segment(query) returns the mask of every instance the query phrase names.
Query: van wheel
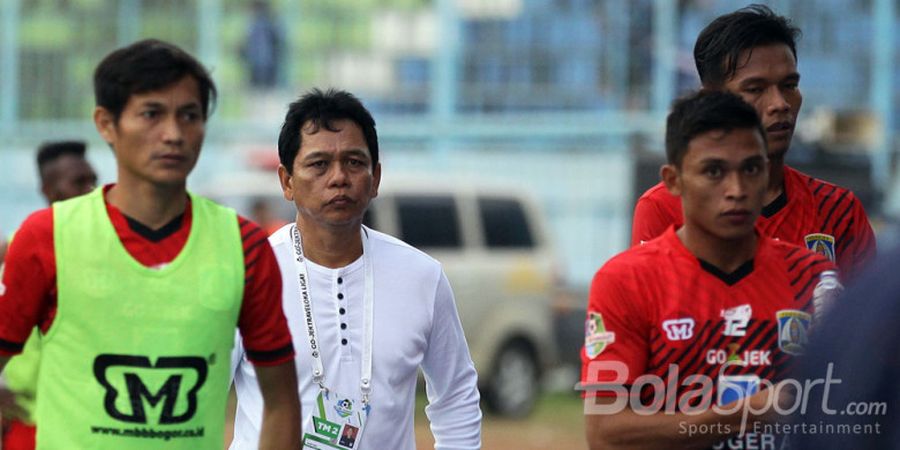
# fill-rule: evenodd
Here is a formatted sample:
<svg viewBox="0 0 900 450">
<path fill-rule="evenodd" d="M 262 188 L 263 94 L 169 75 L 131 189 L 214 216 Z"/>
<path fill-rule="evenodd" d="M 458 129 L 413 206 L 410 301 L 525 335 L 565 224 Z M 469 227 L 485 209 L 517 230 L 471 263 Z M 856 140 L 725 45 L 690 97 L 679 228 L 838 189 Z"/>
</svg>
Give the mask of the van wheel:
<svg viewBox="0 0 900 450">
<path fill-rule="evenodd" d="M 524 417 L 531 412 L 535 404 L 539 391 L 539 369 L 534 353 L 527 345 L 520 342 L 512 342 L 504 346 L 496 357 L 492 372 L 486 386 L 485 399 L 487 407 L 496 414 L 507 417 Z"/>
</svg>

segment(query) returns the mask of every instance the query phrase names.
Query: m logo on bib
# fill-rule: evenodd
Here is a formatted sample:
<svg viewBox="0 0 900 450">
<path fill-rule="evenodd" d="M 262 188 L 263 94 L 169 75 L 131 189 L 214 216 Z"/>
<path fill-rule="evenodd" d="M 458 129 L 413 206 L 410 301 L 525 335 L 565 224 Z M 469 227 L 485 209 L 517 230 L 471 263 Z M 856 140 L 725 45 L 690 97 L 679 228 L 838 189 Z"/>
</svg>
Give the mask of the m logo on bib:
<svg viewBox="0 0 900 450">
<path fill-rule="evenodd" d="M 206 359 L 198 357 L 159 357 L 153 365 L 148 356 L 101 354 L 95 359 L 93 367 L 95 379 L 105 388 L 104 405 L 107 414 L 114 419 L 125 422 L 149 424 L 145 405 L 154 410 L 162 402 L 158 420 L 151 424 L 174 424 L 188 422 L 197 412 L 197 393 L 206 381 L 208 370 Z"/>
<path fill-rule="evenodd" d="M 835 248 L 835 238 L 831 235 L 819 233 L 805 235 L 804 240 L 807 248 L 815 253 L 823 255 L 833 262 L 836 261 Z"/>
</svg>

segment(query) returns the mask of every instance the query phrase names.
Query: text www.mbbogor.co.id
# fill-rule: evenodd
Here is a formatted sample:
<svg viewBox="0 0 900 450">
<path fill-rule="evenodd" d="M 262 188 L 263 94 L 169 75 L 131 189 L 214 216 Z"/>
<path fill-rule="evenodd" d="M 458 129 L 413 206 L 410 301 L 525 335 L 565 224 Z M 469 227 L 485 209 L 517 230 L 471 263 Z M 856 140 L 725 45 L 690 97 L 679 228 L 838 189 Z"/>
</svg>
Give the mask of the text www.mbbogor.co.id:
<svg viewBox="0 0 900 450">
<path fill-rule="evenodd" d="M 204 436 L 204 427 L 200 427 L 191 429 L 171 430 L 157 430 L 137 427 L 131 428 L 116 428 L 95 426 L 91 426 L 92 433 L 105 435 L 151 439 L 162 439 L 167 441 L 176 438 L 196 438 Z"/>
</svg>

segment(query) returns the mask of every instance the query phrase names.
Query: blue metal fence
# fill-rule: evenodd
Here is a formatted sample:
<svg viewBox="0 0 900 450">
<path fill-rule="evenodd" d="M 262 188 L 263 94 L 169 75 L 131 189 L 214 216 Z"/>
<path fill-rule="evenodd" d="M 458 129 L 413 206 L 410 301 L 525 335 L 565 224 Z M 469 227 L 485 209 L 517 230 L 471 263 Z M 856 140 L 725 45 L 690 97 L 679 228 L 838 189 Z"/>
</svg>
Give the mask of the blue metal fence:
<svg viewBox="0 0 900 450">
<path fill-rule="evenodd" d="M 195 181 L 245 166 L 247 149 L 272 148 L 287 102 L 312 86 L 337 86 L 359 94 L 375 114 L 385 150 L 386 171 L 440 171 L 501 178 L 539 190 L 576 281 L 583 282 L 600 263 L 626 245 L 632 195 L 633 141 L 645 142 L 650 149 L 661 149 L 662 119 L 672 98 L 682 89 L 696 87 L 689 54 L 698 31 L 714 17 L 744 5 L 727 0 L 272 0 L 270 18 L 282 37 L 283 52 L 273 86 L 254 86 L 241 49 L 255 16 L 249 2 L 234 0 L 1 0 L 0 15 L 0 229 L 11 229 L 39 204 L 30 153 L 42 139 L 85 138 L 92 140 L 91 154 L 106 181 L 114 177 L 112 161 L 89 120 L 93 103 L 90 77 L 94 66 L 109 50 L 143 37 L 159 37 L 176 43 L 199 56 L 209 66 L 221 92 L 221 101 L 208 129 L 207 145 Z M 892 181 L 893 132 L 900 124 L 892 109 L 898 94 L 898 15 L 893 0 L 779 0 L 764 2 L 790 17 L 805 31 L 799 47 L 805 118 L 817 110 L 867 110 L 883 124 L 870 147 L 874 179 L 882 189 Z"/>
</svg>

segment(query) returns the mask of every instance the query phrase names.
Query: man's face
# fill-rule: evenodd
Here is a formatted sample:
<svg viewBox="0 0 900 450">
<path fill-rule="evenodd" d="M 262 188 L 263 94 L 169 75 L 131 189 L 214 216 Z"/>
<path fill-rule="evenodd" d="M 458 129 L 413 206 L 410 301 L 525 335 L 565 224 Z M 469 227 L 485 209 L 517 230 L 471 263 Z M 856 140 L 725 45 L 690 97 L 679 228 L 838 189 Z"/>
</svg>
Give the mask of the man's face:
<svg viewBox="0 0 900 450">
<path fill-rule="evenodd" d="M 800 76 L 798 72 L 795 58 L 789 47 L 783 43 L 750 48 L 740 54 L 738 68 L 733 77 L 726 81 L 724 88 L 740 96 L 755 108 L 767 132 L 768 143 L 769 147 L 768 152 L 771 158 L 778 158 L 783 156 L 789 148 L 797 118 L 802 102 L 802 97 L 799 87 Z"/>
<path fill-rule="evenodd" d="M 183 185 L 198 159 L 205 132 L 205 119 L 203 115 L 198 85 L 194 77 L 186 76 L 180 80 L 159 90 L 131 95 L 118 120 L 108 111 L 99 106 L 95 111 L 95 123 L 103 138 L 112 146 L 117 159 L 119 183 L 147 182 L 155 185 L 166 186 Z"/>
<path fill-rule="evenodd" d="M 338 228 L 359 224 L 371 199 L 376 197 L 380 180 L 380 164 L 373 166 L 371 156 L 361 130 L 353 121 L 340 120 L 333 123 L 336 133 L 322 127 L 312 134 L 309 122 L 301 126 L 302 134 L 301 145 L 293 165 L 292 175 L 288 173 L 285 167 L 279 167 L 279 174 L 285 199 L 295 203 L 298 212 L 297 221 L 303 223 L 311 223 L 330 228 Z"/>
<path fill-rule="evenodd" d="M 736 129 L 730 131 L 714 130 L 699 135 L 692 139 L 684 156 L 680 169 L 670 165 L 664 166 L 662 173 L 663 179 L 670 192 L 681 197 L 685 222 L 701 232 L 720 240 L 740 240 L 752 235 L 755 222 L 762 210 L 768 179 L 768 166 L 764 142 L 758 131 L 751 129 Z"/>
<path fill-rule="evenodd" d="M 48 164 L 43 171 L 42 178 L 45 180 L 42 187 L 42 191 L 49 203 L 60 201 L 88 193 L 96 187 L 97 181 L 97 176 L 91 165 L 83 158 L 75 155 L 67 154 L 61 156 Z"/>
</svg>

